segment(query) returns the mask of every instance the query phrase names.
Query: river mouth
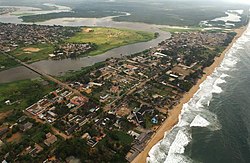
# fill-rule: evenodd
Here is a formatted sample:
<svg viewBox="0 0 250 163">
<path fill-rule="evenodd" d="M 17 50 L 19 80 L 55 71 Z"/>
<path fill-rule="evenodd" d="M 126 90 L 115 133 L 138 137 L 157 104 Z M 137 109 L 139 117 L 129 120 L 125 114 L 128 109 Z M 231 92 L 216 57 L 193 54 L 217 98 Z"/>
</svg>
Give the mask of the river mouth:
<svg viewBox="0 0 250 163">
<path fill-rule="evenodd" d="M 158 29 L 164 27 L 168 27 L 169 26 L 140 23 L 124 22 L 117 22 L 113 21 L 113 18 L 118 16 L 108 16 L 110 17 L 98 18 L 65 18 L 53 19 L 43 22 L 35 23 L 41 25 L 51 25 L 74 26 L 85 26 L 96 27 L 94 26 L 107 27 L 120 28 L 136 30 L 151 32 L 155 33 L 156 31 L 160 35 L 156 38 L 147 42 L 141 42 L 133 44 L 127 45 L 112 49 L 102 54 L 94 56 L 81 57 L 74 59 L 52 60 L 44 60 L 33 63 L 31 65 L 36 68 L 47 74 L 55 76 L 60 76 L 70 71 L 76 71 L 81 69 L 81 68 L 93 65 L 96 63 L 104 61 L 109 58 L 118 58 L 122 56 L 120 55 L 126 56 L 137 53 L 156 46 L 161 42 L 171 37 L 170 32 L 166 32 Z M 12 82 L 13 81 L 25 79 L 29 79 L 37 77 L 37 74 L 31 73 L 27 68 L 27 70 L 22 67 L 17 67 L 11 69 L 0 72 L 1 80 L 0 78 L 0 83 Z M 7 23 L 26 24 L 30 23 L 24 23 L 19 19 L 17 15 L 6 14 L 4 15 L 0 15 L 0 22 Z M 130 14 L 128 13 L 123 13 L 122 16 Z M 7 19 L 7 17 L 11 17 L 11 19 Z M 12 75 L 8 75 L 10 72 Z"/>
</svg>

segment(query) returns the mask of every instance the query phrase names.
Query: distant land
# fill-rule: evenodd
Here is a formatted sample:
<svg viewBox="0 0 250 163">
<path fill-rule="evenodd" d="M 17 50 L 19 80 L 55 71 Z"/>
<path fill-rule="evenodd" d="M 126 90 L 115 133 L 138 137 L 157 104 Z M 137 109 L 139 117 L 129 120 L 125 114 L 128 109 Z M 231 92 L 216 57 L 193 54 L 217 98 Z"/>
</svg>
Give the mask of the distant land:
<svg viewBox="0 0 250 163">
<path fill-rule="evenodd" d="M 86 18 L 96 18 L 121 15 L 122 12 L 126 12 L 132 15 L 126 15 L 114 18 L 115 21 L 144 22 L 145 23 L 163 25 L 186 26 L 198 26 L 201 21 L 215 19 L 213 18 L 226 16 L 225 12 L 230 9 L 232 10 L 241 8 L 246 11 L 244 13 L 245 15 L 248 9 L 246 5 L 239 4 L 225 3 L 212 1 L 208 1 L 204 2 L 192 0 L 189 1 L 185 0 L 180 0 L 177 4 L 175 0 L 165 1 L 160 1 L 156 2 L 147 0 L 145 1 L 126 1 L 122 0 L 112 1 L 107 1 L 95 0 L 90 2 L 88 1 L 76 1 L 72 2 L 62 0 L 61 2 L 55 1 L 43 1 L 39 0 L 37 4 L 30 3 L 29 4 L 30 0 L 26 0 L 20 4 L 20 2 L 3 0 L 2 5 L 20 5 L 25 6 L 38 7 L 46 10 L 52 8 L 42 5 L 46 2 L 58 4 L 70 7 L 73 12 L 66 12 L 54 13 L 35 15 L 26 15 L 21 18 L 26 22 L 37 22 L 44 21 L 57 18 L 69 17 Z"/>
</svg>

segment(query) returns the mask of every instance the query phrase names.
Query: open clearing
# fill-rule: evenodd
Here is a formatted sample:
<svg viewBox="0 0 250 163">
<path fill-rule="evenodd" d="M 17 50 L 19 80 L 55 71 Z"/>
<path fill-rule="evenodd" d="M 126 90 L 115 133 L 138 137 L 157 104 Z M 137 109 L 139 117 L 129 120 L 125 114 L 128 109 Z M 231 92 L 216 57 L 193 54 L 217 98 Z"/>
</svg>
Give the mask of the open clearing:
<svg viewBox="0 0 250 163">
<path fill-rule="evenodd" d="M 41 50 L 39 48 L 35 48 L 29 47 L 31 48 L 24 48 L 23 51 L 26 52 L 39 52 Z"/>
<path fill-rule="evenodd" d="M 0 118 L 6 115 L 8 111 L 13 110 L 22 110 L 36 102 L 40 99 L 45 95 L 51 91 L 54 90 L 53 84 L 43 85 L 44 80 L 40 79 L 35 79 L 37 80 L 23 80 L 10 83 L 1 84 L 0 87 L 0 113 L 4 114 L 0 114 Z M 5 104 L 6 99 L 7 100 L 11 100 L 9 101 L 13 104 L 9 105 Z"/>
<path fill-rule="evenodd" d="M 193 72 L 191 69 L 185 69 L 179 66 L 176 66 L 171 70 L 175 73 L 182 74 L 186 76 Z"/>
<path fill-rule="evenodd" d="M 19 64 L 19 63 L 12 59 L 11 59 L 8 57 L 2 54 L 0 56 L 0 71 L 1 71 L 11 68 L 15 67 L 21 64 Z"/>
<path fill-rule="evenodd" d="M 129 110 L 128 107 L 123 106 L 120 108 L 119 109 L 117 112 L 117 115 L 121 116 L 125 116 L 130 114 L 131 110 L 130 112 L 130 108 Z"/>
<path fill-rule="evenodd" d="M 46 59 L 49 57 L 49 54 L 53 53 L 54 49 L 54 46 L 50 44 L 36 44 L 38 45 L 34 45 L 26 47 L 20 47 L 15 50 L 9 53 L 14 56 L 15 56 L 19 59 L 24 62 L 28 62 L 28 63 Z"/>
<path fill-rule="evenodd" d="M 1 112 L 0 115 L 0 120 L 2 120 L 6 118 L 12 111 L 7 111 L 5 112 Z"/>
<path fill-rule="evenodd" d="M 126 45 L 135 43 L 148 41 L 154 38 L 154 33 L 153 33 L 138 31 L 124 29 L 106 28 L 97 27 L 95 28 L 83 28 L 81 32 L 78 33 L 73 37 L 66 41 L 72 43 L 92 43 L 96 45 L 96 50 L 93 51 L 88 54 L 90 55 L 95 55 L 103 53 L 111 49 Z"/>
<path fill-rule="evenodd" d="M 12 138 L 11 136 L 8 140 L 7 138 L 7 142 L 19 142 L 21 140 L 22 136 L 20 132 L 18 132 L 14 134 L 13 133 Z"/>
</svg>

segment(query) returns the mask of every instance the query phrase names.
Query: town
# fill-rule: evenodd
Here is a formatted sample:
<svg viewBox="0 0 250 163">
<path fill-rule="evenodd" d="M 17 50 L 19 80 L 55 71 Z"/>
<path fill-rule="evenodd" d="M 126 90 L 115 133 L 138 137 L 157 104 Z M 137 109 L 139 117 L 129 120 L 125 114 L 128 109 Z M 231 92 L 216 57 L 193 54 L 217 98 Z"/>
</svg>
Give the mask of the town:
<svg viewBox="0 0 250 163">
<path fill-rule="evenodd" d="M 1 15 L 13 12 L 17 10 L 16 8 L 8 7 L 4 8 L 0 8 L 0 15 Z"/>
<path fill-rule="evenodd" d="M 178 104 L 184 93 L 188 92 L 203 74 L 203 70 L 214 62 L 214 58 L 218 56 L 225 49 L 235 36 L 234 32 L 199 31 L 195 32 L 174 33 L 171 38 L 161 42 L 158 46 L 134 55 L 117 58 L 111 58 L 103 62 L 66 75 L 61 79 L 73 89 L 81 92 L 82 96 L 59 86 L 41 99 L 17 114 L 10 115 L 0 129 L 1 141 L 3 148 L 0 153 L 0 157 L 9 162 L 18 162 L 30 160 L 36 160 L 40 162 L 60 162 L 73 155 L 82 160 L 91 160 L 111 162 L 113 161 L 130 162 L 142 151 L 151 137 L 168 117 L 168 112 Z M 22 26 L 11 24 L 1 24 L 0 43 L 2 51 L 9 52 L 22 41 L 30 45 L 39 42 L 59 42 L 74 33 L 79 29 L 66 29 L 56 26 L 49 27 L 37 26 Z M 92 48 L 88 43 L 76 44 L 71 44 L 60 45 L 51 58 L 57 55 L 71 55 L 71 53 L 81 53 Z M 21 137 L 17 144 L 11 143 L 17 134 Z M 11 105 L 12 99 L 6 99 L 5 105 Z"/>
<path fill-rule="evenodd" d="M 156 37 L 154 33 L 141 31 L 137 31 L 121 29 L 108 28 L 100 27 L 91 28 L 85 27 L 67 27 L 56 25 L 50 26 L 31 24 L 22 24 L 0 23 L 0 50 L 6 53 L 9 53 L 17 58 L 23 62 L 30 63 L 46 59 L 59 60 L 67 58 L 74 58 L 82 56 L 97 55 L 105 52 L 111 49 L 125 45 L 133 43 L 138 42 L 148 41 Z M 1 63 L 0 61 L 0 67 L 7 67 L 6 63 Z"/>
<path fill-rule="evenodd" d="M 23 45 L 21 44 L 26 44 L 30 45 L 40 43 L 51 43 L 49 42 L 57 43 L 71 36 L 76 32 L 78 32 L 80 28 L 74 28 L 58 26 L 48 26 L 34 25 L 16 24 L 12 24 L 0 23 L 0 31 L 1 29 L 0 37 L 1 35 L 0 40 L 1 50 L 5 51 L 7 52 L 12 50 L 16 47 Z"/>
<path fill-rule="evenodd" d="M 41 60 L 48 59 L 58 60 L 66 58 L 75 58 L 83 55 L 91 51 L 95 50 L 96 45 L 93 43 L 73 43 L 64 41 L 74 36 L 76 33 L 81 31 L 81 27 L 73 27 L 51 26 L 32 25 L 14 24 L 10 24 L 0 23 L 0 50 L 6 53 L 9 53 L 19 59 L 23 62 L 29 63 Z M 4 69 L 10 67 L 14 67 L 15 63 L 8 60 L 8 62 L 2 61 L 0 63 L 0 69 Z"/>
</svg>

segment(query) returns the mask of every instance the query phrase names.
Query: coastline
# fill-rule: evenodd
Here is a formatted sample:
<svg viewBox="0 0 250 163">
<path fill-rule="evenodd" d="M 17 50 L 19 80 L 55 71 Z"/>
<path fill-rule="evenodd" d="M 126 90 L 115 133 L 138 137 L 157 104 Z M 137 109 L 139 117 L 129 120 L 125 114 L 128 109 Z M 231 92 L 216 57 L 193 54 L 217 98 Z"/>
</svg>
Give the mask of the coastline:
<svg viewBox="0 0 250 163">
<path fill-rule="evenodd" d="M 169 111 L 169 116 L 158 129 L 151 139 L 149 141 L 144 149 L 132 162 L 133 163 L 145 163 L 148 156 L 148 154 L 152 147 L 156 144 L 162 139 L 163 139 L 164 135 L 165 132 L 170 130 L 178 123 L 179 117 L 181 113 L 183 105 L 188 102 L 199 89 L 200 84 L 204 81 L 205 81 L 207 77 L 211 75 L 218 66 L 220 65 L 224 58 L 226 54 L 231 48 L 238 39 L 244 33 L 247 28 L 248 25 L 247 25 L 240 28 L 234 30 L 237 34 L 232 41 L 227 47 L 221 54 L 219 57 L 216 57 L 214 63 L 210 66 L 204 69 L 204 73 L 205 73 L 190 90 L 190 91 L 184 94 L 182 99 L 180 100 L 178 105 L 176 105 L 173 109 Z"/>
</svg>

